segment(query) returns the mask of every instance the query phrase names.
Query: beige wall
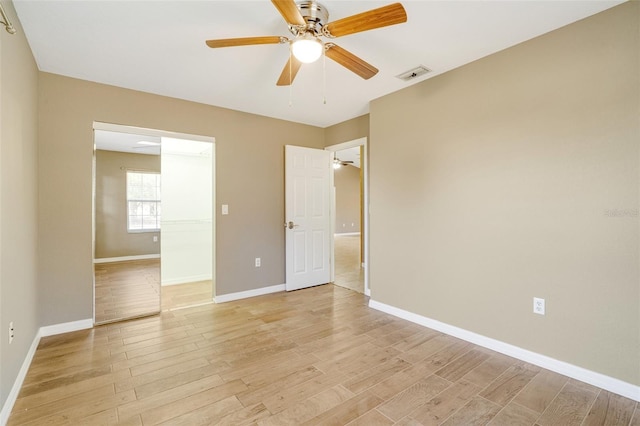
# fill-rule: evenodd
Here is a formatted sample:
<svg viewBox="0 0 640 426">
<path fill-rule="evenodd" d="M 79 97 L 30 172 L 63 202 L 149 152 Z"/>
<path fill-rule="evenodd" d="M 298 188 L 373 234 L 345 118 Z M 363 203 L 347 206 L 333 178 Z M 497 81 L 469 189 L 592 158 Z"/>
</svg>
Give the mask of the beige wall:
<svg viewBox="0 0 640 426">
<path fill-rule="evenodd" d="M 369 136 L 369 114 L 367 114 L 362 116 L 342 122 L 324 129 L 325 146 L 329 146 Z"/>
<path fill-rule="evenodd" d="M 290 144 L 323 148 L 323 129 L 155 95 L 40 72 L 39 106 L 40 120 L 40 238 L 40 272 L 43 282 L 42 325 L 63 323 L 92 317 L 91 205 L 92 122 L 97 121 L 216 137 L 216 211 L 220 211 L 221 204 L 229 204 L 229 215 L 216 215 L 216 294 L 221 295 L 284 283 L 284 231 L 282 226 L 284 213 L 284 144 Z M 262 268 L 254 268 L 254 257 L 262 257 Z M 240 160 L 244 167 L 237 167 Z"/>
<path fill-rule="evenodd" d="M 128 153 L 102 150 L 96 150 L 96 166 L 95 255 L 95 259 L 129 256 L 156 254 L 160 254 L 160 232 L 144 232 L 128 233 L 127 225 L 126 169 L 160 172 L 160 156 Z M 153 236 L 158 237 L 158 242 L 153 242 Z"/>
<path fill-rule="evenodd" d="M 10 35 L 0 26 L 0 272 L 0 408 L 4 404 L 39 327 L 37 274 L 37 178 L 37 68 L 11 3 L 3 0 L 2 4 L 17 30 L 16 35 Z M 8 344 L 9 321 L 14 321 L 15 338 L 12 344 Z"/>
<path fill-rule="evenodd" d="M 347 233 L 360 232 L 360 169 L 352 166 L 344 166 L 334 170 L 334 184 L 336 192 L 336 204 L 335 233 Z"/>
<path fill-rule="evenodd" d="M 371 285 L 372 299 L 632 383 L 640 386 L 639 173 L 640 108 L 639 25 L 640 3 L 633 1 L 372 102 L 370 166 L 371 186 Z M 546 298 L 547 316 L 532 314 L 532 297 Z"/>
</svg>

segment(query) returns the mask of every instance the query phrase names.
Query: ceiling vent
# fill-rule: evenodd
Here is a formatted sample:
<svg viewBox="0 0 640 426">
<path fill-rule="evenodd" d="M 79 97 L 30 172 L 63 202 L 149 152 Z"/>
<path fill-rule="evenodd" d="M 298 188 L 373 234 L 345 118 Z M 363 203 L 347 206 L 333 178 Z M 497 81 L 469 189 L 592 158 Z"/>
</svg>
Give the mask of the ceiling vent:
<svg viewBox="0 0 640 426">
<path fill-rule="evenodd" d="M 431 70 L 422 65 L 419 66 L 396 76 L 398 78 L 404 81 L 409 81 L 421 76 L 427 73 L 431 72 Z"/>
</svg>

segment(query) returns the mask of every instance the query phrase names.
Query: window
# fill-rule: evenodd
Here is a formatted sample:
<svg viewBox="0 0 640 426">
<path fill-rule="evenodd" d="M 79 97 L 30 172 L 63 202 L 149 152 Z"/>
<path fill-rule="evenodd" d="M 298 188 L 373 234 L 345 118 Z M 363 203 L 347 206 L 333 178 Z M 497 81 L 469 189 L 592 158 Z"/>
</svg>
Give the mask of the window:
<svg viewBox="0 0 640 426">
<path fill-rule="evenodd" d="M 128 232 L 151 232 L 160 230 L 161 208 L 161 201 L 160 184 L 161 178 L 159 173 L 127 171 L 126 181 L 127 189 Z"/>
</svg>

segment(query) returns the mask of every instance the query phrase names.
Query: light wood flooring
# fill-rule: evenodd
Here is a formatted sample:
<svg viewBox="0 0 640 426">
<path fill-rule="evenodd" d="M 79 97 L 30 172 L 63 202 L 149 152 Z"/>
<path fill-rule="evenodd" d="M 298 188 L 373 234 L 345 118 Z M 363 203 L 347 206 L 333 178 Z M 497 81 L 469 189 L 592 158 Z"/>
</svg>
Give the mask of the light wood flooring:
<svg viewBox="0 0 640 426">
<path fill-rule="evenodd" d="M 169 310 L 212 302 L 213 298 L 212 280 L 168 286 L 160 286 L 160 259 L 146 259 L 141 260 L 95 264 L 95 323 L 100 324 L 158 313 L 161 310 Z"/>
<path fill-rule="evenodd" d="M 345 425 L 532 425 L 547 426 L 640 425 L 640 411 L 636 402 L 369 308 L 365 296 L 337 286 L 326 285 L 293 292 L 272 294 L 239 301 L 169 311 L 157 316 L 99 326 L 94 329 L 42 338 L 11 415 L 8 425 L 151 425 L 156 424 L 179 425 Z"/>
<path fill-rule="evenodd" d="M 346 288 L 356 291 L 360 293 L 364 293 L 364 270 L 361 265 L 360 246 L 360 235 L 344 235 L 336 234 L 334 239 L 335 243 L 335 250 L 334 254 L 335 262 L 335 275 L 334 284 Z"/>
</svg>

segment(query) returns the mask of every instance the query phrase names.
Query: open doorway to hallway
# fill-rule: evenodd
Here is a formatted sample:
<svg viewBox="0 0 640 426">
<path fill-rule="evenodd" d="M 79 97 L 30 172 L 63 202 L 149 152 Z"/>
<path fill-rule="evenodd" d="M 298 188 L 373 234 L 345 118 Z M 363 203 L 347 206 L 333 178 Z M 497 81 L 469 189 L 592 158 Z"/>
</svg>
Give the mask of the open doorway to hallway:
<svg viewBox="0 0 640 426">
<path fill-rule="evenodd" d="M 367 225 L 366 190 L 367 186 L 366 177 L 366 137 L 326 148 L 334 153 L 334 172 L 333 176 L 334 194 L 333 212 L 334 224 L 334 234 L 332 255 L 333 275 L 333 284 L 369 295 L 366 260 L 367 256 Z"/>
</svg>

